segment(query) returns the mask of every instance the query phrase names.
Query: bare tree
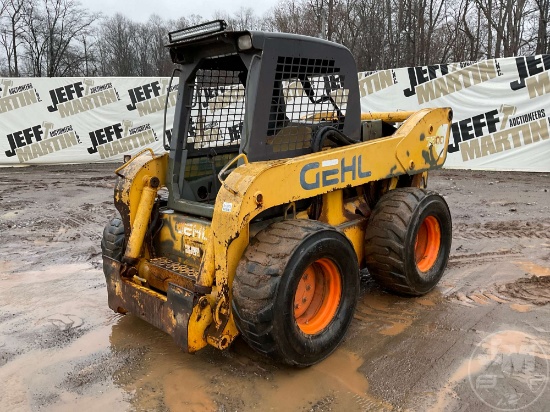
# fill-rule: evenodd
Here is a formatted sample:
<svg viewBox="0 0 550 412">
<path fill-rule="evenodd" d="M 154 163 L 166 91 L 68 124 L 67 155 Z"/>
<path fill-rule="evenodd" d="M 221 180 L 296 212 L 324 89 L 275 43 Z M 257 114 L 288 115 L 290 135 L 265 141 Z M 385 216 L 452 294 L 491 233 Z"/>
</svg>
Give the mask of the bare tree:
<svg viewBox="0 0 550 412">
<path fill-rule="evenodd" d="M 26 62 L 26 72 L 30 75 L 36 77 L 41 77 L 43 72 L 43 62 L 46 49 L 46 45 L 42 33 L 44 32 L 45 28 L 43 16 L 40 12 L 35 2 L 31 2 L 25 5 L 24 22 L 23 37 L 26 48 L 26 53 L 25 58 Z"/>
<path fill-rule="evenodd" d="M 25 26 L 23 35 L 26 45 L 28 69 L 35 76 L 40 76 L 44 74 L 50 77 L 63 76 L 82 72 L 80 66 L 87 58 L 81 40 L 90 35 L 90 28 L 98 18 L 99 14 L 93 14 L 82 8 L 78 2 L 71 0 L 42 0 L 33 2 L 26 2 L 25 7 L 24 20 Z"/>
<path fill-rule="evenodd" d="M 173 64 L 170 58 L 168 50 L 165 46 L 168 40 L 168 32 L 174 29 L 168 27 L 168 24 L 159 15 L 151 15 L 147 23 L 151 37 L 151 47 L 149 52 L 151 61 L 151 68 L 152 70 L 151 75 L 162 76 L 170 75 L 173 67 Z"/>
<path fill-rule="evenodd" d="M 315 31 L 315 26 L 312 22 L 311 10 L 308 10 L 304 2 L 300 0 L 282 0 L 275 6 L 271 18 L 271 23 L 274 30 L 283 32 L 310 35 L 318 35 Z"/>
<path fill-rule="evenodd" d="M 515 56 L 519 54 L 550 54 L 549 17 L 550 0 L 280 0 L 265 16 L 257 16 L 251 8 L 241 8 L 234 13 L 216 12 L 213 17 L 227 20 L 230 29 L 279 31 L 319 37 L 346 45 L 355 57 L 359 71 L 368 71 L 396 67 L 427 65 L 457 61 L 474 61 L 485 58 Z M 76 0 L 0 0 L 0 70 L 10 76 L 28 75 L 33 76 L 103 75 L 108 76 L 155 76 L 170 75 L 173 65 L 165 47 L 168 32 L 211 20 L 198 15 L 187 15 L 169 21 L 153 14 L 146 23 L 138 23 L 121 14 L 104 19 L 88 11 Z"/>
<path fill-rule="evenodd" d="M 550 0 L 534 0 L 538 10 L 537 35 L 536 47 L 535 54 L 546 54 L 550 53 L 549 30 L 548 21 L 550 17 Z"/>
<path fill-rule="evenodd" d="M 75 42 L 77 42 L 81 35 L 88 34 L 92 24 L 98 19 L 99 15 L 90 13 L 85 9 L 81 7 L 79 1 L 69 0 L 42 0 L 44 7 L 46 18 L 46 33 L 45 40 L 48 45 L 47 75 L 51 77 L 61 75 L 63 75 L 63 71 L 70 70 L 73 63 L 67 60 L 63 66 L 65 55 L 71 47 L 75 47 Z M 79 58 L 71 60 L 77 65 L 80 60 L 80 55 Z"/>
<path fill-rule="evenodd" d="M 21 37 L 22 29 L 21 24 L 24 11 L 24 0 L 3 0 L 0 6 L 0 41 L 6 53 L 9 76 L 19 77 L 18 51 L 17 51 L 22 41 Z"/>
<path fill-rule="evenodd" d="M 131 76 L 136 75 L 136 64 L 135 60 L 136 56 L 133 48 L 134 24 L 133 22 L 121 14 L 116 14 L 112 17 L 104 21 L 101 28 L 99 40 L 100 56 L 100 60 L 102 64 L 102 74 L 114 76 Z"/>
<path fill-rule="evenodd" d="M 480 8 L 488 22 L 490 30 L 494 30 L 496 35 L 494 53 L 494 57 L 508 57 L 517 55 L 528 40 L 523 36 L 526 19 L 535 11 L 528 0 L 475 0 L 477 6 Z"/>
<path fill-rule="evenodd" d="M 222 19 L 226 21 L 230 29 L 235 30 L 264 30 L 267 24 L 265 20 L 255 14 L 252 8 L 246 8 L 242 7 L 233 14 L 231 14 L 224 12 L 218 11 L 214 13 L 214 19 Z"/>
</svg>

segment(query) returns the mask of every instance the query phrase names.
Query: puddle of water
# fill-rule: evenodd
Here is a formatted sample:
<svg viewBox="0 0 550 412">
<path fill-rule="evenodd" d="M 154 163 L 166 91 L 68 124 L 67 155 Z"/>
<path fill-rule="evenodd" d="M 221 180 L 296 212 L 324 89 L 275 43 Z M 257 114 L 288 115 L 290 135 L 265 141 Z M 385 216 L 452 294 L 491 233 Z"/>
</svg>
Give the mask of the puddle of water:
<svg viewBox="0 0 550 412">
<path fill-rule="evenodd" d="M 205 381 L 197 371 L 188 369 L 186 370 L 181 369 L 171 373 L 163 378 L 164 401 L 171 411 L 216 411 L 217 408 L 215 403 L 208 394 L 206 388 L 208 387 Z M 147 405 L 140 404 L 140 408 Z M 147 379 L 152 379 L 150 374 Z M 229 386 L 226 390 L 230 391 Z"/>
<path fill-rule="evenodd" d="M 531 305 L 525 304 L 512 304 L 511 303 L 510 308 L 517 312 L 524 313 L 529 312 L 531 311 L 533 307 Z"/>
<path fill-rule="evenodd" d="M 436 305 L 436 303 L 434 299 L 429 298 L 425 296 L 425 297 L 415 299 L 415 302 L 421 305 L 425 306 L 429 306 L 431 307 Z"/>
<path fill-rule="evenodd" d="M 541 266 L 531 262 L 523 262 L 515 261 L 517 262 L 512 262 L 517 265 L 523 270 L 531 275 L 535 275 L 540 277 L 543 276 L 550 276 L 550 267 L 547 267 Z"/>
<path fill-rule="evenodd" d="M 83 364 L 92 369 L 98 366 L 93 363 L 108 356 L 110 352 L 109 336 L 114 319 L 104 322 L 109 312 L 103 292 L 100 296 L 94 286 L 97 273 L 86 263 L 73 263 L 48 266 L 41 270 L 15 272 L 19 266 L 13 261 L 0 261 L 0 270 L 12 271 L 1 283 L 0 300 L 8 320 L 0 324 L 0 343 L 8 356 L 7 361 L 0 369 L 0 399 L 5 410 L 56 410 L 95 409 L 97 405 L 113 406 L 128 405 L 123 400 L 125 392 L 114 386 L 108 373 L 99 369 L 92 371 L 79 369 L 79 365 Z M 68 376 L 83 379 L 92 374 L 92 381 L 102 381 L 100 386 L 82 380 L 82 386 L 73 388 L 67 381 Z"/>
<path fill-rule="evenodd" d="M 365 295 L 362 302 L 366 304 L 369 307 L 375 310 L 382 312 L 391 312 L 391 307 L 397 300 L 396 296 L 387 294 L 369 294 Z"/>
<path fill-rule="evenodd" d="M 211 379 L 222 372 L 223 360 L 218 352 L 209 351 L 215 354 L 217 359 L 208 362 L 208 356 L 202 351 L 195 355 L 183 353 L 174 343 L 170 336 L 161 332 L 145 322 L 135 317 L 128 315 L 120 318 L 112 328 L 109 340 L 115 355 L 134 350 L 143 351 L 144 355 L 140 357 L 137 364 L 130 364 L 127 369 L 114 375 L 114 382 L 125 391 L 134 408 L 141 410 L 156 410 L 165 407 L 174 411 L 214 411 L 218 409 L 211 392 L 220 389 L 218 385 L 212 384 Z M 232 387 L 224 385 L 226 391 L 230 393 Z M 220 362 L 218 370 L 215 365 L 216 361 Z"/>
<path fill-rule="evenodd" d="M 503 355 L 528 355 L 542 359 L 550 359 L 546 351 L 550 348 L 550 343 L 520 331 L 512 330 L 505 330 L 493 334 L 482 341 L 480 346 L 472 352 L 472 356 L 462 362 L 437 395 L 435 402 L 431 407 L 430 411 L 435 412 L 451 410 L 455 410 L 460 406 L 458 403 L 459 398 L 455 390 L 458 384 L 479 374 L 486 371 L 489 366 L 493 364 L 497 358 Z"/>
<path fill-rule="evenodd" d="M 550 359 L 550 352 L 547 351 L 550 349 L 550 344 L 543 340 L 520 331 L 512 330 L 506 330 L 493 334 L 490 339 L 484 341 L 482 345 L 483 347 L 489 355 L 485 362 L 492 362 L 498 354 L 512 354 L 517 353 L 518 349 L 524 354 L 541 358 L 542 359 Z"/>
<path fill-rule="evenodd" d="M 387 336 L 395 336 L 401 333 L 406 329 L 412 324 L 412 320 L 408 320 L 407 322 L 396 322 L 380 331 L 380 334 Z"/>
<path fill-rule="evenodd" d="M 451 404 L 456 403 L 457 396 L 453 388 L 460 382 L 464 380 L 469 376 L 480 372 L 486 364 L 480 360 L 467 360 L 462 363 L 439 392 L 438 392 L 436 400 L 429 410 L 432 412 L 438 412 L 450 410 L 456 410 L 450 406 Z"/>
<path fill-rule="evenodd" d="M 250 405 L 259 401 L 258 405 L 264 410 L 299 410 L 312 405 L 328 397 L 334 399 L 334 409 L 347 411 L 362 410 L 366 408 L 391 409 L 390 406 L 372 397 L 368 393 L 369 386 L 366 377 L 357 369 L 363 364 L 363 360 L 355 354 L 339 348 L 330 356 L 322 362 L 309 368 L 299 370 L 291 368 L 280 369 L 275 372 L 272 380 L 260 380 L 255 383 L 253 391 L 248 391 L 242 395 L 246 405 Z"/>
<path fill-rule="evenodd" d="M 62 383 L 74 368 L 74 363 L 100 352 L 107 352 L 109 348 L 109 336 L 111 327 L 107 326 L 93 330 L 62 349 L 58 348 L 41 350 L 33 350 L 12 360 L 0 368 L 0 381 L 4 383 L 0 388 L 0 398 L 6 410 L 27 410 L 36 409 L 36 397 L 45 396 L 52 399 L 46 401 L 42 408 L 57 410 L 75 410 L 79 409 L 78 405 L 82 406 L 82 410 L 94 410 L 98 401 L 107 406 L 112 401 L 115 406 L 122 403 L 124 392 L 112 385 L 107 384 L 100 387 L 102 392 L 99 398 L 85 394 L 65 391 Z"/>
<path fill-rule="evenodd" d="M 396 303 L 401 299 L 393 295 L 369 295 L 365 297 L 361 312 L 368 314 L 376 322 L 381 324 L 377 331 L 382 335 L 387 336 L 395 336 L 401 333 L 411 325 L 417 313 L 407 306 L 407 308 L 403 307 L 395 308 Z M 402 301 L 405 303 L 410 303 L 414 301 Z"/>
<path fill-rule="evenodd" d="M 94 395 L 79 395 L 72 392 L 64 392 L 60 393 L 57 402 L 49 406 L 41 407 L 40 410 L 60 412 L 89 411 L 107 411 L 112 410 L 121 411 L 128 410 L 128 402 L 125 401 L 123 392 L 119 390 L 105 390 L 105 386 L 99 386 L 95 392 L 100 396 Z"/>
<path fill-rule="evenodd" d="M 12 211 L 5 213 L 1 215 L 0 214 L 0 218 L 5 219 L 12 219 L 18 217 L 18 214 L 16 212 Z"/>
<path fill-rule="evenodd" d="M 388 294 L 379 294 L 373 293 L 367 294 L 360 300 L 354 317 L 364 323 L 373 325 L 369 330 L 377 330 L 379 334 L 386 336 L 395 336 L 401 333 L 411 326 L 415 319 L 424 311 L 436 306 L 442 300 L 443 296 L 439 289 L 435 289 L 424 296 L 417 298 L 406 298 Z"/>
<path fill-rule="evenodd" d="M 199 411 L 216 411 L 223 405 L 228 410 L 246 411 L 251 410 L 295 410 L 310 409 L 321 401 L 326 406 L 348 411 L 361 411 L 371 407 L 388 410 L 392 407 L 368 395 L 368 380 L 359 370 L 364 361 L 357 355 L 342 349 L 337 350 L 323 362 L 308 368 L 299 369 L 273 364 L 251 351 L 243 342 L 239 342 L 228 352 L 223 353 L 211 348 L 206 348 L 194 355 L 185 354 L 177 348 L 170 337 L 161 333 L 143 322 L 126 317 L 114 326 L 110 340 L 116 352 L 135 345 L 148 345 L 151 350 L 144 355 L 140 368 L 129 372 L 129 376 L 115 377 L 115 382 L 133 397 L 132 404 L 140 409 L 157 410 L 162 403 L 171 410 Z"/>
</svg>

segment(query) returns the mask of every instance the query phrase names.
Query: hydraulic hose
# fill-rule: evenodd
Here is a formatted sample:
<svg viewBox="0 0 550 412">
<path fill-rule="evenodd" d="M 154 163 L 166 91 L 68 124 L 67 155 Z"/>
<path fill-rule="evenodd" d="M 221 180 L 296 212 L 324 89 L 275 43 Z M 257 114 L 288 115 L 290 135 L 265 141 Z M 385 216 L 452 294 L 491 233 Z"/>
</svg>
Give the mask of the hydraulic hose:
<svg viewBox="0 0 550 412">
<path fill-rule="evenodd" d="M 321 151 L 324 143 L 326 139 L 328 139 L 339 146 L 344 146 L 354 144 L 359 142 L 350 138 L 334 127 L 332 126 L 324 126 L 317 130 L 317 131 L 313 137 L 312 144 L 312 148 L 313 152 L 317 152 Z"/>
</svg>

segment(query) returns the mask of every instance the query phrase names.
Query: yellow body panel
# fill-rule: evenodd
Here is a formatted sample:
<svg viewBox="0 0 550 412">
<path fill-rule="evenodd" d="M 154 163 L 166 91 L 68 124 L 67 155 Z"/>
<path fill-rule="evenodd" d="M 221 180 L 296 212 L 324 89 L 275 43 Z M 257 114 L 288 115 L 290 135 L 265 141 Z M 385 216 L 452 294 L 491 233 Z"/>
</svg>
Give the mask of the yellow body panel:
<svg viewBox="0 0 550 412">
<path fill-rule="evenodd" d="M 391 123 L 396 122 L 402 122 L 417 112 L 409 111 L 399 111 L 397 112 L 367 112 L 361 114 L 361 121 L 372 120 L 380 120 Z M 327 112 L 315 113 L 314 115 L 308 116 L 302 120 L 321 121 L 327 121 L 337 119 L 337 114 L 333 111 L 329 111 Z"/>
<path fill-rule="evenodd" d="M 148 184 L 147 176 L 159 178 L 159 187 L 165 186 L 165 180 L 168 163 L 168 154 L 155 155 L 151 149 L 146 149 L 138 154 L 114 172 L 119 176 L 115 190 L 115 205 L 123 218 L 127 215 L 130 227 L 132 227 L 138 211 L 138 207 L 143 190 Z M 119 209 L 124 208 L 124 213 Z"/>
<path fill-rule="evenodd" d="M 260 213 L 273 207 L 292 203 L 300 200 L 322 196 L 323 204 L 319 220 L 334 226 L 348 237 L 353 245 L 360 263 L 363 259 L 363 242 L 366 225 L 366 217 L 355 212 L 361 205 L 343 199 L 343 190 L 349 187 L 362 187 L 370 182 L 384 180 L 388 191 L 395 188 L 398 182 L 397 176 L 408 174 L 413 176 L 412 185 L 424 186 L 427 177 L 425 172 L 430 169 L 441 167 L 445 160 L 450 130 L 451 109 L 424 109 L 414 113 L 398 113 L 393 116 L 385 115 L 388 119 L 403 119 L 404 123 L 392 136 L 288 159 L 250 163 L 243 154 L 238 158 L 245 163 L 235 168 L 223 182 L 216 199 L 212 221 L 178 215 L 162 217 L 164 224 L 157 239 L 159 243 L 171 241 L 174 249 L 184 250 L 193 247 L 200 249 L 198 260 L 186 262 L 184 256 L 174 258 L 197 269 L 196 285 L 212 291 L 193 299 L 187 327 L 187 351 L 196 351 L 208 343 L 221 349 L 226 348 L 238 334 L 231 312 L 232 282 L 239 262 L 249 242 L 251 221 Z M 168 157 L 143 153 L 117 172 L 123 176 L 115 191 L 117 207 L 132 229 L 147 222 L 150 217 L 138 212 L 138 207 L 151 205 L 147 177 L 157 177 L 163 186 Z M 140 234 L 131 245 L 132 256 L 143 249 L 143 239 Z M 204 233 L 203 237 L 193 235 L 193 228 Z M 304 213 L 296 214 L 292 217 L 306 217 Z M 148 257 L 145 251 L 140 255 L 143 260 Z"/>
</svg>

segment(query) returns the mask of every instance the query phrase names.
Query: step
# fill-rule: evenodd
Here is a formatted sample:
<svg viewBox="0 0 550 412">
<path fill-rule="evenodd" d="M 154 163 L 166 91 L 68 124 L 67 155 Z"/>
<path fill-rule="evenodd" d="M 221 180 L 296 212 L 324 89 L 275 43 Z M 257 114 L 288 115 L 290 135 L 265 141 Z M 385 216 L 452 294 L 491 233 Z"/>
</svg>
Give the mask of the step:
<svg viewBox="0 0 550 412">
<path fill-rule="evenodd" d="M 149 286 L 164 292 L 168 291 L 168 284 L 173 283 L 193 293 L 195 292 L 195 286 L 199 273 L 198 269 L 178 262 L 165 257 L 158 257 L 146 261 L 140 268 L 140 273 L 147 281 Z"/>
</svg>

